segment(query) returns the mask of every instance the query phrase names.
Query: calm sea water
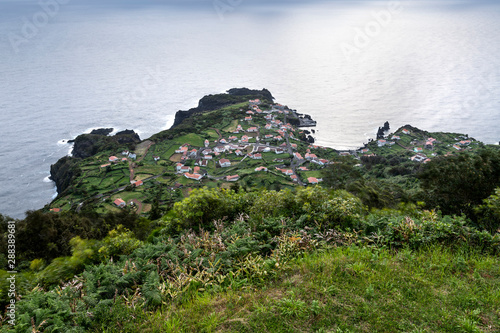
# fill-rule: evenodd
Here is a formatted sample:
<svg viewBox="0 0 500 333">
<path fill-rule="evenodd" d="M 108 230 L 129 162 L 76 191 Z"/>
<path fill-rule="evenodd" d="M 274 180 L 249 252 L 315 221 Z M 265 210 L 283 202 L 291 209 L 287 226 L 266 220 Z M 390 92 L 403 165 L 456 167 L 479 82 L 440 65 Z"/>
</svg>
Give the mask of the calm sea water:
<svg viewBox="0 0 500 333">
<path fill-rule="evenodd" d="M 268 88 L 280 102 L 312 115 L 318 122 L 317 143 L 337 148 L 356 148 L 374 136 L 377 128 L 388 119 L 393 129 L 408 124 L 430 130 L 463 132 L 488 143 L 500 141 L 500 60 L 500 4 L 472 1 L 402 1 L 394 8 L 384 1 L 240 1 L 221 1 L 230 5 L 217 9 L 212 1 L 60 1 L 44 8 L 36 1 L 0 1 L 0 112 L 3 124 L 0 139 L 0 212 L 15 217 L 23 217 L 25 210 L 42 208 L 55 194 L 54 184 L 48 180 L 50 165 L 69 152 L 71 147 L 63 141 L 96 127 L 112 127 L 117 130 L 134 129 L 144 138 L 169 127 L 177 110 L 192 108 L 203 95 L 222 92 L 233 87 Z"/>
</svg>

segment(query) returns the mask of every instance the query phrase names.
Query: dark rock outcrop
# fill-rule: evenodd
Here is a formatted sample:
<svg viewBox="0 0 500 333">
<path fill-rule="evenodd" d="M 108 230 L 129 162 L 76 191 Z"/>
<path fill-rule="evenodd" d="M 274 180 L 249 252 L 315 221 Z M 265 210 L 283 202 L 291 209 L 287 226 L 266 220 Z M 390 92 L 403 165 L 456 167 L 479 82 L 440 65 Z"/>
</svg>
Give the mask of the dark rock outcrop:
<svg viewBox="0 0 500 333">
<path fill-rule="evenodd" d="M 271 103 L 274 98 L 270 92 L 266 89 L 258 90 L 253 90 L 246 88 L 232 88 L 225 94 L 208 95 L 203 97 L 199 102 L 197 108 L 192 108 L 186 111 L 181 110 L 176 113 L 174 123 L 171 128 L 173 128 L 179 125 L 186 119 L 196 113 L 216 110 L 232 104 L 244 102 L 250 99 L 261 99 Z"/>
<path fill-rule="evenodd" d="M 378 139 L 382 139 L 384 138 L 386 133 L 390 130 L 390 126 L 388 121 L 386 121 L 383 127 L 379 127 L 378 129 L 377 136 L 377 141 Z"/>
<path fill-rule="evenodd" d="M 113 136 L 106 136 L 99 134 L 83 134 L 79 136 L 74 140 L 73 157 L 82 159 L 90 157 L 102 151 L 117 149 L 121 146 L 125 146 L 130 149 L 134 148 L 136 143 L 141 142 L 139 137 L 133 130 L 126 130 L 121 132 L 120 132 Z"/>
<path fill-rule="evenodd" d="M 90 134 L 102 135 L 107 136 L 115 129 L 112 128 L 102 128 L 98 129 L 95 129 L 90 132 Z"/>
</svg>

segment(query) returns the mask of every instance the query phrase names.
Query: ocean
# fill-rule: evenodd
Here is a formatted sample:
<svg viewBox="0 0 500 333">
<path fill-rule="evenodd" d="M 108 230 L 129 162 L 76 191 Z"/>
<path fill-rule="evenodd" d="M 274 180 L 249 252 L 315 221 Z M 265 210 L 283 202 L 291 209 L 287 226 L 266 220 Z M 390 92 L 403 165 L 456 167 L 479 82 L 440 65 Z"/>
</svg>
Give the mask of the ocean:
<svg viewBox="0 0 500 333">
<path fill-rule="evenodd" d="M 144 139 L 157 132 L 169 128 L 176 111 L 194 107 L 203 95 L 223 92 L 233 87 L 268 88 L 278 101 L 318 120 L 315 136 L 318 144 L 340 149 L 358 148 L 375 136 L 377 128 L 388 120 L 393 130 L 407 123 L 430 131 L 462 132 L 486 143 L 498 143 L 500 118 L 500 4 L 490 1 L 254 1 L 247 0 L 166 1 L 0 0 L 0 111 L 3 126 L 0 138 L 0 213 L 22 219 L 26 210 L 43 208 L 56 194 L 55 187 L 48 177 L 51 164 L 71 152 L 71 146 L 65 142 L 94 128 L 112 127 L 116 130 L 133 129 Z"/>
</svg>

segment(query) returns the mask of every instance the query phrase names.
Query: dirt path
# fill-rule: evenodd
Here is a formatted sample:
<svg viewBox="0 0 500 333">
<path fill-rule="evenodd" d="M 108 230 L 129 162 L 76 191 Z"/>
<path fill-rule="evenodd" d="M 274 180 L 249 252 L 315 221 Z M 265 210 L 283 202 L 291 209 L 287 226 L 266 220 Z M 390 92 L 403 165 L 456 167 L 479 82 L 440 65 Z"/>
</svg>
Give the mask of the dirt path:
<svg viewBox="0 0 500 333">
<path fill-rule="evenodd" d="M 136 199 L 132 199 L 131 201 L 137 206 L 137 210 L 136 213 L 139 214 L 142 212 L 143 207 L 143 203 L 140 201 Z"/>
<path fill-rule="evenodd" d="M 219 140 L 218 138 L 217 142 L 219 145 L 221 138 L 222 140 L 222 135 L 219 129 L 215 128 L 210 128 L 214 130 L 215 130 L 218 135 L 219 135 Z"/>
</svg>

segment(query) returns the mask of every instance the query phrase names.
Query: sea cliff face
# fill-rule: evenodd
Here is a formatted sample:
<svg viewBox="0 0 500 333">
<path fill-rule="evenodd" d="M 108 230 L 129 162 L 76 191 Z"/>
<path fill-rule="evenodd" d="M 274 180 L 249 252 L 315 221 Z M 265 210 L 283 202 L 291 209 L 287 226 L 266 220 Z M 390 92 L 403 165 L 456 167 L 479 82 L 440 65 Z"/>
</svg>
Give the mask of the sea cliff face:
<svg viewBox="0 0 500 333">
<path fill-rule="evenodd" d="M 59 194 L 62 194 L 72 183 L 74 179 L 80 175 L 81 171 L 78 165 L 78 160 L 87 158 L 95 155 L 102 151 L 124 147 L 128 149 L 133 149 L 137 143 L 141 141 L 139 135 L 132 130 L 125 130 L 117 133 L 113 136 L 107 136 L 114 130 L 111 128 L 94 129 L 90 134 L 83 134 L 70 141 L 74 143 L 74 147 L 72 152 L 72 156 L 65 156 L 52 165 L 50 171 L 50 177 L 55 183 Z"/>
</svg>

